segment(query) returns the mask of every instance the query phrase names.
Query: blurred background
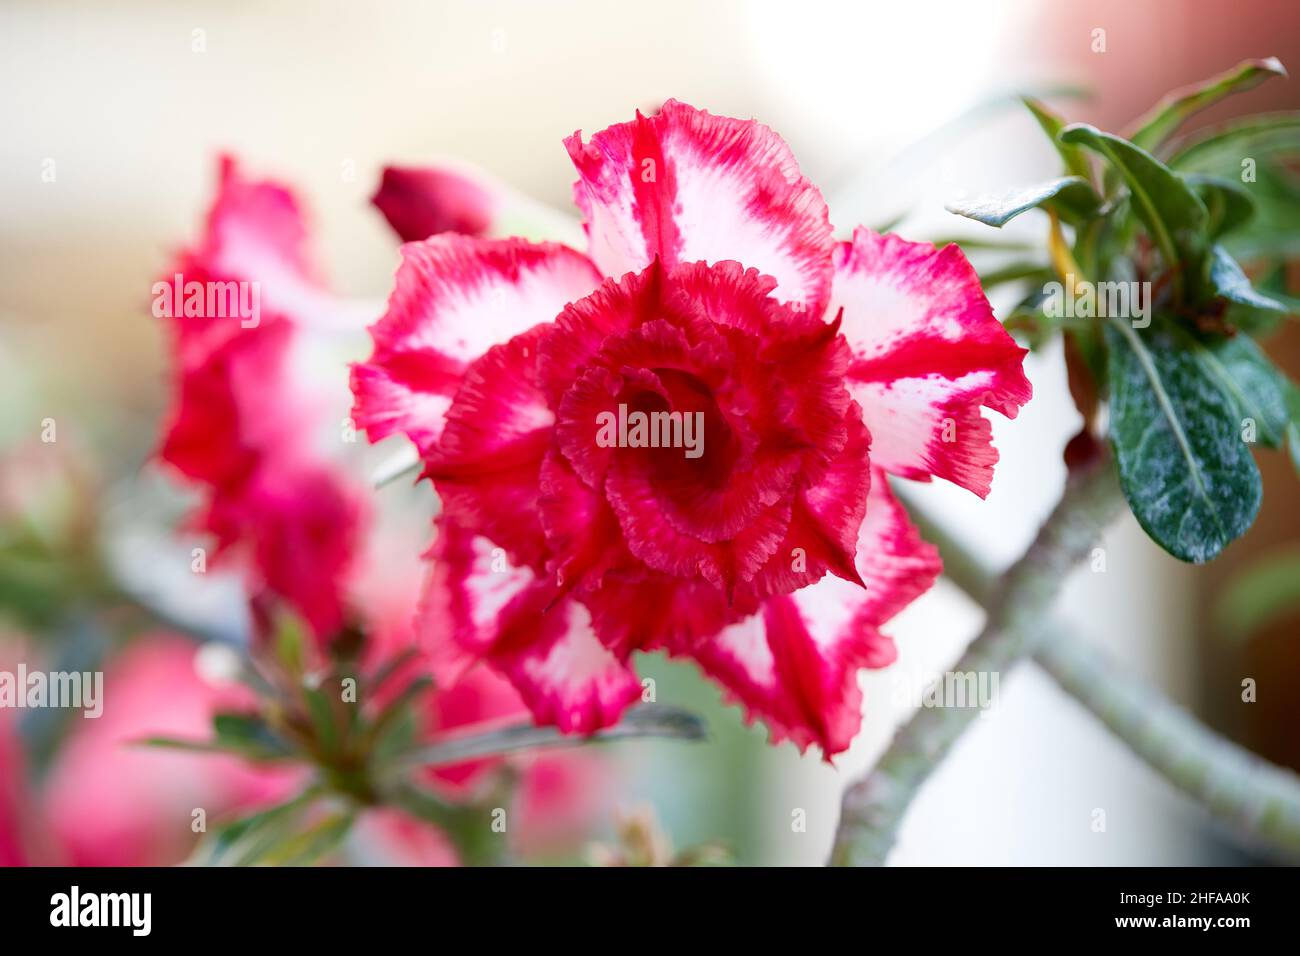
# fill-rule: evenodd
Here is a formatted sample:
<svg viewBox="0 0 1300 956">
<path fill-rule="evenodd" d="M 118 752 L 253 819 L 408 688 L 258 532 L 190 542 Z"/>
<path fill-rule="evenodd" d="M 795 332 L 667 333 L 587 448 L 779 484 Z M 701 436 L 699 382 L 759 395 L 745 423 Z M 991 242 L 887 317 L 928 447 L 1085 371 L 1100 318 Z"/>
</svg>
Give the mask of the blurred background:
<svg viewBox="0 0 1300 956">
<path fill-rule="evenodd" d="M 0 453 L 8 469 L 51 417 L 98 502 L 149 511 L 151 457 L 167 398 L 166 340 L 149 313 L 150 287 L 178 246 L 194 238 L 213 192 L 218 151 L 235 152 L 251 174 L 290 182 L 311 212 L 314 249 L 336 291 L 381 302 L 395 268 L 397 243 L 369 200 L 384 165 L 454 156 L 567 215 L 574 175 L 560 139 L 579 128 L 588 134 L 674 97 L 719 114 L 757 118 L 780 132 L 828 201 L 837 233 L 903 218 L 897 230 L 912 239 L 978 234 L 980 228 L 943 212 L 945 200 L 1055 176 L 1056 156 L 1010 93 L 1041 94 L 1071 118 L 1117 131 L 1169 90 L 1263 55 L 1300 67 L 1300 6 L 1256 0 L 946 3 L 573 2 L 197 3 L 6 2 L 0 12 L 0 211 Z M 1002 679 L 999 704 L 980 719 L 914 803 L 892 861 L 898 864 L 1192 864 L 1245 862 L 1199 815 L 1028 664 Z M 706 744 L 638 743 L 600 751 L 614 765 L 612 806 L 652 805 L 678 845 L 720 839 L 741 863 L 820 864 L 826 857 L 843 786 L 872 762 L 909 708 L 906 691 L 946 668 L 979 627 L 980 611 L 944 583 L 894 623 L 900 663 L 864 678 L 866 721 L 854 747 L 832 767 L 766 741 L 687 667 L 646 660 L 661 700 L 701 709 L 712 731 Z M 1265 505 L 1253 530 L 1210 567 L 1187 568 L 1163 553 L 1127 518 L 1110 532 L 1106 573 L 1080 572 L 1068 585 L 1064 609 L 1082 634 L 1225 733 L 1276 761 L 1300 768 L 1300 616 L 1282 609 L 1245 633 L 1224 634 L 1214 610 L 1237 576 L 1259 559 L 1300 549 L 1294 477 L 1284 456 L 1261 456 Z M 1058 351 L 1031 358 L 1035 398 L 1015 423 L 994 421 L 999 476 L 986 503 L 950 487 L 919 487 L 914 497 L 996 567 L 1017 557 L 1061 490 L 1061 448 L 1078 427 Z M 1300 106 L 1300 89 L 1292 79 L 1235 98 L 1203 119 Z M 1293 378 L 1300 374 L 1300 333 L 1288 322 L 1268 349 Z M 1013 232 L 1041 242 L 1044 221 L 1025 215 Z M 29 637 L 11 620 L 0 623 L 12 655 Z M 1243 678 L 1257 680 L 1258 701 L 1241 702 Z M 25 725 L 25 747 L 47 738 Z M 1093 829 L 1096 808 L 1106 811 L 1106 831 Z M 806 831 L 791 826 L 796 810 L 806 811 Z M 1105 52 L 1094 52 L 1095 30 L 1105 30 Z"/>
</svg>

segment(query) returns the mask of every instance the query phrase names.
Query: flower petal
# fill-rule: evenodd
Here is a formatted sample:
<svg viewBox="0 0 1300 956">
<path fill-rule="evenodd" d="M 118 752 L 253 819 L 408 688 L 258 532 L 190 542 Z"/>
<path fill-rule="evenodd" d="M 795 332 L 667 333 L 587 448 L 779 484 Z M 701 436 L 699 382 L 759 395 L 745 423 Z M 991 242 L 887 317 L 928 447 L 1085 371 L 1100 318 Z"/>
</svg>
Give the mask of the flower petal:
<svg viewBox="0 0 1300 956">
<path fill-rule="evenodd" d="M 334 636 L 344 624 L 346 591 L 368 517 L 363 494 L 332 469 L 304 462 L 268 462 L 237 493 L 215 497 L 203 523 L 204 529 L 215 535 L 220 551 L 243 545 L 250 550 L 251 591 L 256 596 L 263 588 L 293 606 L 322 641 Z"/>
<path fill-rule="evenodd" d="M 245 281 L 255 284 L 259 311 L 288 317 L 297 325 L 336 330 L 358 330 L 373 314 L 370 303 L 349 301 L 329 294 L 309 256 L 307 219 L 293 191 L 275 181 L 246 178 L 233 156 L 220 157 L 218 195 L 208 215 L 202 244 L 182 258 L 176 267 L 185 280 Z"/>
<path fill-rule="evenodd" d="M 991 427 L 979 410 L 984 405 L 1012 419 L 1033 393 L 1021 367 L 1026 350 L 1017 346 L 994 316 L 974 270 L 955 243 L 937 251 L 932 245 L 878 235 L 860 226 L 850 243 L 842 243 L 835 252 L 836 275 L 828 316 L 843 310 L 842 328 L 855 358 L 849 369 L 850 390 L 862 407 L 865 421 L 872 434 L 872 463 L 899 476 L 924 480 L 937 475 L 985 497 L 989 490 L 997 453 L 990 443 Z"/>
<path fill-rule="evenodd" d="M 601 279 L 589 261 L 571 248 L 551 243 L 536 244 L 517 239 L 493 240 L 445 235 L 401 247 L 402 258 L 386 314 L 370 330 L 376 346 L 370 360 L 353 367 L 352 385 L 356 400 L 354 419 L 374 442 L 394 433 L 404 432 L 426 456 L 437 442 L 450 401 L 467 366 L 494 345 L 502 343 L 540 323 L 551 321 L 568 302 L 588 295 Z"/>
<path fill-rule="evenodd" d="M 168 317 L 173 332 L 177 402 L 159 456 L 204 489 L 207 501 L 198 526 L 216 536 L 220 550 L 246 550 L 254 598 L 268 590 L 300 611 L 323 641 L 337 631 L 343 620 L 344 588 L 363 517 L 362 497 L 343 472 L 321 456 L 315 428 L 323 423 L 331 399 L 301 372 L 314 332 L 322 327 L 360 327 L 357 309 L 332 297 L 319 285 L 307 257 L 305 219 L 291 191 L 273 182 L 245 178 L 231 157 L 221 159 L 219 191 L 200 242 L 184 253 L 158 293 L 154 310 Z M 230 311 L 231 299 L 213 295 L 218 282 L 228 290 L 238 284 L 238 315 Z"/>
<path fill-rule="evenodd" d="M 774 743 L 789 738 L 801 749 L 815 742 L 827 758 L 846 749 L 859 728 L 861 700 L 857 679 L 859 669 L 886 667 L 897 656 L 892 641 L 878 628 L 933 583 L 941 569 L 936 550 L 921 539 L 888 487 L 884 474 L 876 471 L 858 541 L 856 568 L 866 588 L 829 575 L 810 587 L 768 599 L 760 611 L 690 648 L 673 648 L 674 653 L 692 657 L 747 710 L 749 719 L 762 719 L 769 726 Z"/>
<path fill-rule="evenodd" d="M 830 572 L 855 585 L 862 585 L 854 560 L 871 483 L 869 455 L 870 437 L 855 402 L 844 415 L 848 423 L 848 441 L 817 484 L 797 493 L 785 538 L 747 589 L 758 598 L 795 591 L 814 583 Z"/>
<path fill-rule="evenodd" d="M 542 459 L 550 445 L 555 417 L 535 381 L 537 346 L 546 328 L 538 327 L 492 348 L 469 368 L 454 399 L 439 446 L 431 456 L 425 473 L 433 479 L 446 513 L 460 524 L 476 529 L 507 549 L 513 560 L 540 570 L 545 564 L 546 549 L 537 507 Z"/>
<path fill-rule="evenodd" d="M 658 256 L 666 265 L 699 261 L 736 260 L 778 280 L 777 296 L 783 301 L 801 303 L 818 315 L 829 291 L 832 242 L 827 207 L 819 191 L 803 177 L 789 148 L 774 131 L 756 122 L 716 116 L 669 99 L 656 115 L 609 127 L 584 144 L 578 131 L 564 142 L 579 173 L 574 196 L 585 217 L 592 258 L 606 276 L 618 277 L 629 271 L 640 271 Z"/>
<path fill-rule="evenodd" d="M 560 596 L 553 585 L 536 577 L 529 569 L 509 564 L 488 540 L 441 519 L 438 539 L 430 553 L 435 565 L 422 605 L 420 625 L 425 645 L 434 649 L 435 672 L 453 681 L 475 662 L 485 662 L 512 683 L 538 723 L 557 725 L 564 732 L 587 734 L 617 721 L 623 710 L 639 698 L 642 688 L 632 668 L 621 661 L 598 640 L 585 606 Z"/>
</svg>

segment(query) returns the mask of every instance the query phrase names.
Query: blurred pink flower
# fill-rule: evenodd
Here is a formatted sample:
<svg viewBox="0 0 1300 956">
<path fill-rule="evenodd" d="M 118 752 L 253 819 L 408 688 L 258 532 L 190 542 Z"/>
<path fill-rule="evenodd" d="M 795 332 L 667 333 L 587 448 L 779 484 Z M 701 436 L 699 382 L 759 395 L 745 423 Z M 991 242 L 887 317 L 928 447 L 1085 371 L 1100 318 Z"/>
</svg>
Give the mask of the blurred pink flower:
<svg viewBox="0 0 1300 956">
<path fill-rule="evenodd" d="M 140 746 L 142 739 L 159 736 L 198 740 L 210 738 L 212 717 L 215 711 L 252 707 L 254 699 L 243 685 L 213 686 L 194 669 L 196 646 L 182 638 L 161 634 L 138 639 L 107 664 L 104 680 L 104 712 L 98 719 L 81 718 L 58 753 L 43 784 L 42 813 L 68 864 L 81 866 L 168 865 L 182 861 L 198 838 L 192 827 L 194 810 L 202 809 L 210 825 L 228 813 L 287 798 L 302 781 L 301 770 L 257 768 L 234 757 L 192 753 Z"/>
<path fill-rule="evenodd" d="M 295 366 L 294 354 L 308 328 L 345 326 L 356 319 L 320 285 L 307 258 L 306 228 L 297 199 L 281 185 L 244 178 L 232 157 L 222 157 L 218 193 L 199 244 L 181 255 L 160 287 L 230 288 L 226 284 L 252 283 L 256 290 L 257 316 L 227 315 L 227 300 L 202 298 L 188 309 L 177 295 L 165 311 L 172 331 L 176 398 L 159 456 L 205 492 L 206 503 L 195 523 L 215 538 L 219 553 L 240 552 L 254 596 L 265 590 L 297 609 L 322 642 L 333 636 L 344 623 L 346 584 L 366 521 L 364 494 L 343 470 L 336 467 L 315 446 L 313 428 L 327 411 Z"/>
<path fill-rule="evenodd" d="M 30 862 L 24 836 L 26 811 L 26 768 L 20 740 L 17 734 L 16 722 L 8 711 L 0 709 L 0 867 L 24 866 Z"/>
<path fill-rule="evenodd" d="M 415 167 L 388 166 L 383 170 L 381 184 L 371 200 L 403 241 L 413 241 L 448 232 L 480 237 L 489 231 L 498 214 L 498 199 L 490 186 L 469 173 L 445 166 Z"/>
</svg>

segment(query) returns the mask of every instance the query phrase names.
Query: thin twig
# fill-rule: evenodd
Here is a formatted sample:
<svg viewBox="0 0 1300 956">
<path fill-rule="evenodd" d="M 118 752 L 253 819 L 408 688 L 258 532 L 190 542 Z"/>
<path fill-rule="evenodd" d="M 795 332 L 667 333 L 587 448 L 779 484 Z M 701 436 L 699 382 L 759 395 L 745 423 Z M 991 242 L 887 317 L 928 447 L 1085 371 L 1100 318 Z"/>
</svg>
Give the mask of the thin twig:
<svg viewBox="0 0 1300 956">
<path fill-rule="evenodd" d="M 1278 767 L 1215 733 L 1149 685 L 1116 669 L 1104 656 L 1067 633 L 1051 633 L 1035 652 L 1034 660 L 1064 689 L 1122 740 L 1132 752 L 1182 792 L 1190 796 L 1245 845 L 1292 862 L 1300 858 L 1300 777 L 1288 769 Z"/>
<path fill-rule="evenodd" d="M 1149 685 L 1118 669 L 1105 655 L 1078 638 L 1061 620 L 1045 622 L 1044 635 L 1032 658 L 1071 696 L 1106 726 L 1140 759 L 1207 811 L 1229 834 L 1245 845 L 1281 860 L 1300 861 L 1300 776 L 1286 768 L 1279 767 L 1214 732 Z M 997 578 L 966 548 L 916 508 L 911 511 L 926 538 L 940 547 L 947 577 L 982 606 L 988 607 Z"/>
<path fill-rule="evenodd" d="M 1069 477 L 1062 498 L 1023 557 L 1008 570 L 992 600 L 984 629 L 971 643 L 953 669 L 960 673 L 1000 673 L 1033 651 L 1045 619 L 1070 569 L 1087 555 L 1122 502 L 1112 460 L 1104 455 Z M 976 707 L 937 707 L 919 709 L 897 732 L 889 748 L 868 775 L 846 789 L 831 859 L 832 865 L 883 865 L 911 800 L 951 747 L 979 713 Z"/>
</svg>

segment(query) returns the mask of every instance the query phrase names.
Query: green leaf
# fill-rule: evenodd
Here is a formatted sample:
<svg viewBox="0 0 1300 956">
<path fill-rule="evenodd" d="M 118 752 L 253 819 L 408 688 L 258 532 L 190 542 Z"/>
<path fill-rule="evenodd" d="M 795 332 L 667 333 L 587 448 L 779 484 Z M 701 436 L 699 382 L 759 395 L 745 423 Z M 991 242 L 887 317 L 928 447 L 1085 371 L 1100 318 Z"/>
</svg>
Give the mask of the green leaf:
<svg viewBox="0 0 1300 956">
<path fill-rule="evenodd" d="M 1061 116 L 1037 99 L 1028 96 L 1022 97 L 1022 101 L 1046 134 L 1061 157 L 1067 173 L 1092 183 L 1092 171 L 1086 155 L 1078 148 L 1060 141 L 1059 134 L 1067 124 Z"/>
<path fill-rule="evenodd" d="M 1263 497 L 1260 477 L 1247 444 L 1240 439 L 1238 407 L 1192 352 L 1177 343 L 1163 321 L 1139 332 L 1121 320 L 1109 319 L 1105 328 L 1109 357 L 1111 439 L 1115 449 L 1122 488 L 1136 519 L 1157 544 L 1181 560 L 1198 563 L 1210 560 L 1251 526 Z"/>
<path fill-rule="evenodd" d="M 175 738 L 163 736 L 152 736 L 133 741 L 131 745 L 167 749 L 172 749 L 198 753 L 225 753 L 229 752 L 227 748 L 221 746 L 214 741 L 204 741 Z"/>
<path fill-rule="evenodd" d="M 233 862 L 255 862 L 265 849 L 276 844 L 283 833 L 290 831 L 320 793 L 317 787 L 312 786 L 284 802 L 241 817 L 219 826 L 209 838 L 201 842 L 192 857 L 193 861 L 209 865 L 225 865 L 239 851 Z"/>
<path fill-rule="evenodd" d="M 279 736 L 274 733 L 261 717 L 255 714 L 232 712 L 219 712 L 213 715 L 212 723 L 215 736 L 214 744 L 217 748 L 230 751 L 258 759 L 276 759 L 290 756 L 292 751 Z"/>
<path fill-rule="evenodd" d="M 691 712 L 665 705 L 645 704 L 628 711 L 618 724 L 604 728 L 584 738 L 563 734 L 553 728 L 528 723 L 474 735 L 457 737 L 419 747 L 400 756 L 397 763 L 404 766 L 443 766 L 481 758 L 543 748 L 581 745 L 585 743 L 638 738 L 666 738 L 695 741 L 705 738 L 703 722 Z"/>
<path fill-rule="evenodd" d="M 393 699 L 375 719 L 366 732 L 368 744 L 378 759 L 386 759 L 403 749 L 403 744 L 414 740 L 414 734 L 410 733 L 414 725 L 412 718 L 414 705 L 433 685 L 433 681 L 425 676 L 410 681 Z"/>
<path fill-rule="evenodd" d="M 1013 262 L 1003 266 L 981 272 L 980 277 L 981 286 L 987 290 L 1006 284 L 1015 282 L 1032 281 L 1034 285 L 1041 286 L 1054 279 L 1055 273 L 1047 266 L 1039 262 L 1027 261 L 1023 262 Z"/>
<path fill-rule="evenodd" d="M 1276 330 L 1288 317 L 1300 315 L 1300 299 L 1287 294 L 1287 265 L 1285 260 L 1278 259 L 1267 263 L 1253 283 L 1255 290 L 1274 303 L 1281 305 L 1285 311 L 1280 312 L 1271 306 L 1266 309 L 1253 307 L 1230 301 L 1229 306 L 1224 318 L 1228 326 L 1245 332 L 1257 339 L 1263 338 Z"/>
<path fill-rule="evenodd" d="M 1294 467 L 1300 476 L 1300 390 L 1292 382 L 1287 382 L 1286 393 L 1289 421 L 1286 432 L 1289 453 Z"/>
<path fill-rule="evenodd" d="M 1206 206 L 1209 217 L 1208 234 L 1213 239 L 1234 231 L 1248 223 L 1255 214 L 1255 202 L 1250 192 L 1238 183 L 1221 177 L 1198 173 L 1184 175 L 1184 179 L 1196 192 Z"/>
<path fill-rule="evenodd" d="M 947 211 L 999 228 L 1025 211 L 1037 208 L 1054 209 L 1066 222 L 1079 223 L 1095 215 L 1101 204 L 1101 200 L 1087 180 L 1074 176 L 1068 176 L 1045 183 L 1000 194 L 955 201 L 946 206 Z"/>
<path fill-rule="evenodd" d="M 257 855 L 243 862 L 274 866 L 306 866 L 317 862 L 342 844 L 353 824 L 355 817 L 351 812 L 333 813 L 297 832 L 290 832 L 269 846 L 262 847 Z"/>
<path fill-rule="evenodd" d="M 1231 252 L 1240 259 L 1277 258 L 1294 258 L 1300 255 L 1300 232 L 1295 227 L 1300 218 L 1300 179 L 1285 163 L 1300 156 L 1300 112 L 1266 114 L 1236 122 L 1205 135 L 1179 150 L 1170 161 L 1170 166 L 1184 172 L 1211 174 L 1242 185 L 1255 201 L 1256 214 L 1252 221 L 1237 230 L 1225 240 Z"/>
<path fill-rule="evenodd" d="M 1274 553 L 1258 559 L 1232 576 L 1215 602 L 1212 613 L 1216 631 L 1220 637 L 1231 640 L 1244 640 L 1276 621 L 1300 610 L 1300 551 L 1293 550 Z"/>
<path fill-rule="evenodd" d="M 1243 171 L 1243 159 L 1258 159 L 1279 152 L 1300 154 L 1300 112 L 1278 112 L 1261 114 L 1241 119 L 1200 134 L 1177 149 L 1169 160 L 1170 167 L 1180 171 L 1209 173 L 1239 178 Z"/>
<path fill-rule="evenodd" d="M 258 739 L 268 730 L 261 718 L 253 714 L 234 712 L 217 712 L 212 720 L 214 730 L 219 741 L 228 740 L 238 742 Z"/>
<path fill-rule="evenodd" d="M 1221 392 L 1233 401 L 1238 411 L 1238 426 L 1244 427 L 1243 420 L 1248 418 L 1254 422 L 1257 439 L 1268 448 L 1280 448 L 1291 416 L 1287 407 L 1286 380 L 1254 341 L 1247 335 L 1222 336 L 1206 339 L 1179 330 L 1174 333 L 1178 343 L 1189 351 L 1201 364 L 1208 376 L 1216 382 Z"/>
<path fill-rule="evenodd" d="M 1204 267 L 1209 213 L 1204 204 L 1187 183 L 1152 156 L 1123 139 L 1085 124 L 1075 124 L 1061 133 L 1062 141 L 1086 146 L 1098 152 L 1119 172 L 1129 189 L 1132 208 L 1160 250 L 1167 267 L 1177 270 L 1174 282 L 1194 300 L 1200 293 L 1200 280 Z"/>
<path fill-rule="evenodd" d="M 1134 145 L 1143 150 L 1153 151 L 1163 142 L 1189 117 L 1234 93 L 1247 91 L 1276 76 L 1286 77 L 1287 72 L 1278 59 L 1270 58 L 1245 60 L 1233 68 L 1202 82 L 1173 91 L 1134 124 L 1136 130 L 1129 138 Z"/>
<path fill-rule="evenodd" d="M 277 614 L 272 642 L 277 659 L 290 675 L 300 675 L 305 667 L 306 649 L 310 642 L 308 625 L 300 616 L 286 608 L 279 608 Z"/>
<path fill-rule="evenodd" d="M 330 699 L 319 688 L 304 686 L 302 690 L 314 730 L 316 739 L 325 754 L 332 754 L 336 752 L 339 744 L 339 733 Z"/>
<path fill-rule="evenodd" d="M 133 741 L 131 745 L 184 751 L 194 753 L 235 755 L 242 759 L 254 762 L 276 762 L 291 759 L 294 755 L 281 745 L 266 747 L 251 743 L 223 743 L 216 741 L 204 741 L 158 736 L 152 736 Z"/>
<path fill-rule="evenodd" d="M 1223 241 L 1234 255 L 1244 260 L 1285 258 L 1294 259 L 1300 256 L 1300 229 L 1295 228 L 1300 219 L 1300 177 L 1280 163 L 1261 162 L 1257 168 L 1255 182 L 1246 184 L 1256 202 L 1257 214 L 1253 220 Z"/>
<path fill-rule="evenodd" d="M 951 244 L 956 244 L 965 252 L 976 251 L 994 253 L 1031 253 L 1041 250 L 1041 243 L 1006 238 L 985 234 L 981 236 L 944 236 L 928 240 L 939 250 Z"/>
<path fill-rule="evenodd" d="M 1216 245 L 1212 252 L 1210 276 L 1212 285 L 1216 294 L 1230 301 L 1256 309 L 1285 313 L 1289 310 L 1287 306 L 1255 290 L 1249 279 L 1239 265 L 1223 247 Z"/>
</svg>

